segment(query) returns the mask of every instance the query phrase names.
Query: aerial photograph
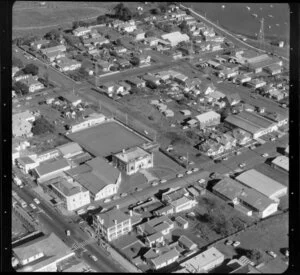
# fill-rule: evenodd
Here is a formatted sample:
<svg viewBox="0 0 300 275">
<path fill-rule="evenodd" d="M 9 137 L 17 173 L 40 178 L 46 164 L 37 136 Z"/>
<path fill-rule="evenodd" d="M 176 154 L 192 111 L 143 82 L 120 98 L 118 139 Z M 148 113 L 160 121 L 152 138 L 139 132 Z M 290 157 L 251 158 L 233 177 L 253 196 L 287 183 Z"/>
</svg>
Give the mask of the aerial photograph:
<svg viewBox="0 0 300 275">
<path fill-rule="evenodd" d="M 12 8 L 12 139 L 11 242 L 10 267 L 17 272 L 177 273 L 284 273 L 289 267 L 289 164 L 290 8 L 288 3 L 118 2 L 43 1 L 16 1 Z"/>
</svg>

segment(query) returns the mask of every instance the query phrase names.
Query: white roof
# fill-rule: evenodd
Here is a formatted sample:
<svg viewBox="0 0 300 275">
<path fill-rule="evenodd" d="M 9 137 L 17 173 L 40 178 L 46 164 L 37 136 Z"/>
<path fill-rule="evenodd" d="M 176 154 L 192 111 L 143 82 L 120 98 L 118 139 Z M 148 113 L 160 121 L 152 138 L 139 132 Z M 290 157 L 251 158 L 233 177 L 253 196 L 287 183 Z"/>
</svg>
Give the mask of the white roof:
<svg viewBox="0 0 300 275">
<path fill-rule="evenodd" d="M 211 248 L 184 262 L 181 265 L 185 267 L 188 271 L 192 273 L 196 273 L 204 269 L 209 265 L 216 261 L 218 262 L 224 260 L 224 255 L 214 247 L 211 247 Z"/>
<path fill-rule="evenodd" d="M 276 195 L 285 192 L 287 192 L 287 187 L 272 179 L 259 172 L 254 169 L 251 169 L 239 175 L 236 179 L 237 180 L 246 185 L 258 191 L 264 195 L 272 199 L 276 197 Z"/>
<path fill-rule="evenodd" d="M 162 38 L 170 41 L 172 45 L 175 45 L 181 42 L 182 41 L 189 41 L 189 36 L 178 31 L 170 33 L 167 34 L 164 34 L 161 36 Z"/>
<path fill-rule="evenodd" d="M 287 171 L 289 171 L 289 158 L 285 156 L 279 156 L 277 157 L 271 162 L 275 165 Z"/>
<path fill-rule="evenodd" d="M 196 116 L 195 118 L 199 120 L 200 122 L 209 120 L 215 118 L 220 118 L 220 114 L 217 113 L 213 111 L 210 111 L 206 112 Z"/>
</svg>

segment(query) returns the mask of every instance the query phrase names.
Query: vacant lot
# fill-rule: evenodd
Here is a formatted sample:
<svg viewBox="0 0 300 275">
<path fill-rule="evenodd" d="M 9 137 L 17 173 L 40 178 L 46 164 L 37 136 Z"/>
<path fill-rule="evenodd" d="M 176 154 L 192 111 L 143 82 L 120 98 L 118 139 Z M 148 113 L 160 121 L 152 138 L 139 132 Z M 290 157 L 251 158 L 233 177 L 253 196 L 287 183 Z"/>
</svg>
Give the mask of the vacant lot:
<svg viewBox="0 0 300 275">
<path fill-rule="evenodd" d="M 28 230 L 24 227 L 22 222 L 20 220 L 15 214 L 16 213 L 12 212 L 12 240 L 15 240 L 28 233 Z"/>
<path fill-rule="evenodd" d="M 68 139 L 69 138 L 78 143 L 90 153 L 96 156 L 100 156 L 105 157 L 118 152 L 124 149 L 140 145 L 146 142 L 146 140 L 128 130 L 116 122 L 109 122 L 92 128 L 68 135 Z"/>
</svg>

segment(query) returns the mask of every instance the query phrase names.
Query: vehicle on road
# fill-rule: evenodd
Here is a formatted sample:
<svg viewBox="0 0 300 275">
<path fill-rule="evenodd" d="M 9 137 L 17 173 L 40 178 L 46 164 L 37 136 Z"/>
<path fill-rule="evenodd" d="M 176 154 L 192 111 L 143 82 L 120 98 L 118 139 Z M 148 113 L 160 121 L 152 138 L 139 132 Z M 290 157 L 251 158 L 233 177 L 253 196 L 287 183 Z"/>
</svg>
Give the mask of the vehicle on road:
<svg viewBox="0 0 300 275">
<path fill-rule="evenodd" d="M 262 153 L 262 157 L 268 157 L 270 155 L 268 153 L 264 153 L 263 155 Z"/>
<path fill-rule="evenodd" d="M 69 236 L 71 235 L 71 231 L 68 229 L 66 230 L 65 231 L 66 235 Z"/>
<path fill-rule="evenodd" d="M 104 203 L 108 203 L 112 201 L 110 200 L 112 199 L 108 198 L 104 200 Z"/>
<path fill-rule="evenodd" d="M 97 260 L 98 262 L 98 258 L 94 255 L 89 255 L 89 256 L 92 260 L 96 262 Z"/>
<path fill-rule="evenodd" d="M 160 179 L 160 183 L 164 183 L 168 181 L 166 179 L 162 179 L 161 181 Z"/>
<path fill-rule="evenodd" d="M 155 181 L 154 183 L 153 181 L 151 185 L 153 186 L 157 186 L 158 184 L 159 183 Z"/>
<path fill-rule="evenodd" d="M 276 258 L 277 256 L 277 254 L 272 251 L 267 251 L 267 255 L 268 253 L 271 257 Z"/>
<path fill-rule="evenodd" d="M 238 247 L 240 244 L 240 242 L 238 241 L 234 241 L 232 245 L 235 247 Z"/>
<path fill-rule="evenodd" d="M 32 203 L 28 204 L 30 205 L 30 207 L 34 210 L 38 208 Z"/>
<path fill-rule="evenodd" d="M 193 171 L 192 170 L 188 170 L 187 172 L 186 170 L 186 174 L 188 174 L 188 175 L 193 173 Z"/>
<path fill-rule="evenodd" d="M 127 193 L 121 193 L 120 197 L 121 196 L 122 197 L 126 197 L 127 195 Z"/>
<path fill-rule="evenodd" d="M 243 163 L 239 164 L 240 169 L 241 168 L 243 168 L 247 165 L 244 163 Z"/>
<path fill-rule="evenodd" d="M 148 135 L 149 134 L 148 131 L 144 130 L 144 134 Z"/>
<path fill-rule="evenodd" d="M 33 199 L 33 200 L 36 204 L 40 204 L 40 201 L 36 198 Z"/>
<path fill-rule="evenodd" d="M 183 176 L 183 174 L 177 174 L 176 177 L 178 178 L 182 178 Z"/>
</svg>

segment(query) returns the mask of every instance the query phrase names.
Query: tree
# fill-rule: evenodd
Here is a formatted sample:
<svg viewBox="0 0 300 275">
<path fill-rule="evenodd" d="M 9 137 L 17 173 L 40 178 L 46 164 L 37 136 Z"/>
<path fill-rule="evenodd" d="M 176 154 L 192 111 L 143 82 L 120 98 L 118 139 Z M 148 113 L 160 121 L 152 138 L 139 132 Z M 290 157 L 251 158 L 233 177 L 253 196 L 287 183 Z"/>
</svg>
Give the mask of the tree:
<svg viewBox="0 0 300 275">
<path fill-rule="evenodd" d="M 120 17 L 121 13 L 122 15 L 122 11 L 124 8 L 124 3 L 120 3 L 116 5 L 113 9 L 115 13 L 116 18 L 117 17 Z"/>
<path fill-rule="evenodd" d="M 179 27 L 182 33 L 187 33 L 189 30 L 189 28 L 186 21 L 185 20 L 181 22 L 183 23 L 180 23 Z"/>
<path fill-rule="evenodd" d="M 25 95 L 29 93 L 29 88 L 23 83 L 19 81 L 17 82 L 15 82 L 14 86 L 13 84 L 13 89 L 15 90 L 17 94 Z"/>
<path fill-rule="evenodd" d="M 146 32 L 145 35 L 146 39 L 147 37 L 151 37 L 155 36 L 155 34 L 154 30 L 150 30 Z"/>
<path fill-rule="evenodd" d="M 47 34 L 43 37 L 50 40 L 58 40 L 60 37 L 61 36 L 61 32 L 59 30 L 55 29 L 52 30 L 47 33 L 45 33 Z"/>
<path fill-rule="evenodd" d="M 101 15 L 99 16 L 98 16 L 96 20 L 97 24 L 103 24 L 108 22 L 109 20 L 109 18 L 105 15 Z"/>
<path fill-rule="evenodd" d="M 260 250 L 256 249 L 249 249 L 239 248 L 235 248 L 235 250 L 239 257 L 240 256 L 245 256 L 256 263 L 261 261 L 263 257 L 263 255 Z"/>
<path fill-rule="evenodd" d="M 72 28 L 73 30 L 78 28 L 79 26 L 79 21 L 74 21 L 72 24 Z"/>
<path fill-rule="evenodd" d="M 138 57 L 134 56 L 134 58 L 133 56 L 130 62 L 135 66 L 139 66 L 140 65 L 140 61 Z"/>
<path fill-rule="evenodd" d="M 38 117 L 33 124 L 32 130 L 31 130 L 34 135 L 40 135 L 46 133 L 52 133 L 56 130 L 55 129 L 53 125 L 49 123 L 50 122 L 43 117 Z"/>
<path fill-rule="evenodd" d="M 166 2 L 163 2 L 159 4 L 158 8 L 160 9 L 161 13 L 166 13 L 168 5 Z"/>
<path fill-rule="evenodd" d="M 29 64 L 27 64 L 23 70 L 25 74 L 27 74 L 38 75 L 39 71 L 39 68 L 35 65 L 31 63 Z"/>
<path fill-rule="evenodd" d="M 121 39 L 119 38 L 115 40 L 114 43 L 116 46 L 122 46 L 123 45 Z"/>
<path fill-rule="evenodd" d="M 155 8 L 150 10 L 151 14 L 155 15 L 159 15 L 161 12 L 161 10 L 159 8 Z"/>
</svg>

